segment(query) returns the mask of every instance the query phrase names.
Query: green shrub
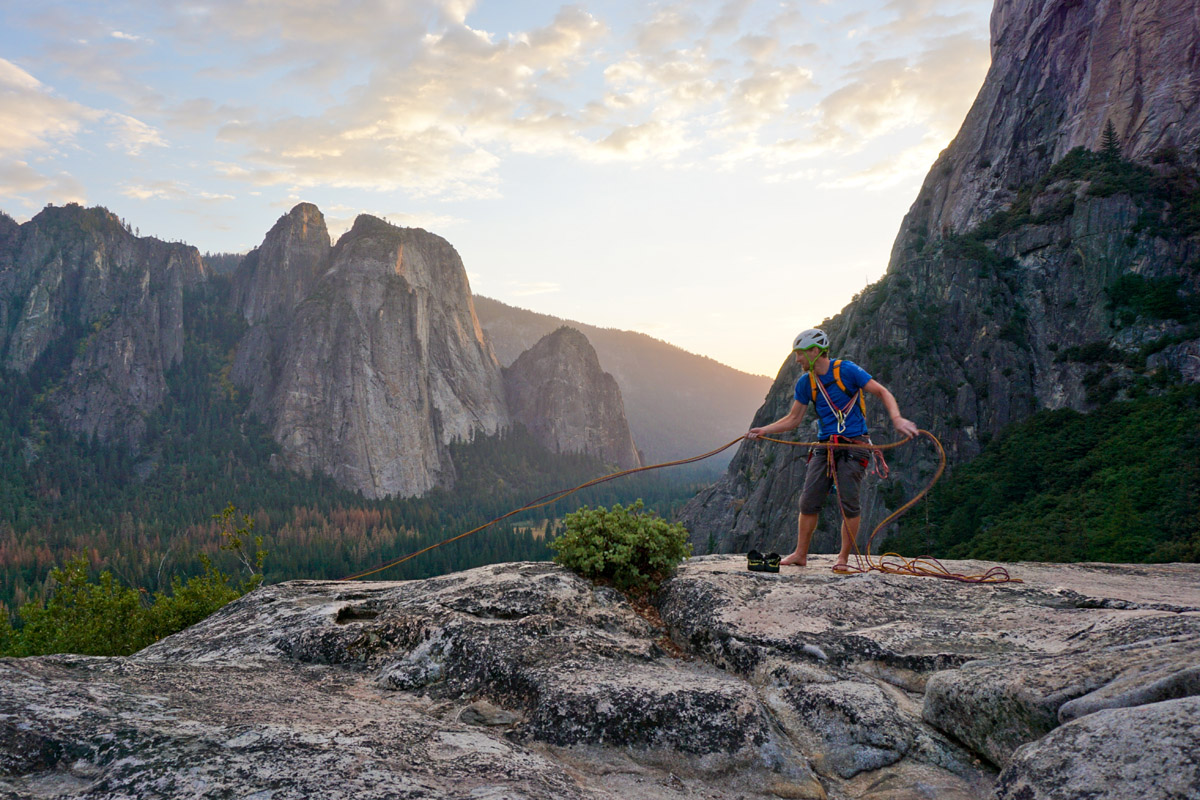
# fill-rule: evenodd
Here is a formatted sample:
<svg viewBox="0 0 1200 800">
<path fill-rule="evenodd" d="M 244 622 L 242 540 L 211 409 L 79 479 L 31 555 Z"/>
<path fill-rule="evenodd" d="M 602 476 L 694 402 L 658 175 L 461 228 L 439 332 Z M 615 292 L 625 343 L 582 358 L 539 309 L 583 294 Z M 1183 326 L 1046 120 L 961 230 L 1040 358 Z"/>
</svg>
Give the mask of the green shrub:
<svg viewBox="0 0 1200 800">
<path fill-rule="evenodd" d="M 222 521 L 222 550 L 231 552 L 248 574 L 240 583 L 232 584 L 232 577 L 218 569 L 205 554 L 199 554 L 204 572 L 184 582 L 176 576 L 171 582 L 171 592 L 156 592 L 152 599 L 145 591 L 119 584 L 108 570 L 101 573 L 95 581 L 89 579 L 87 560 L 81 556 L 50 572 L 53 588 L 47 601 L 29 601 L 18 610 L 19 627 L 14 627 L 6 616 L 0 615 L 0 655 L 21 657 L 57 653 L 109 656 L 129 655 L 169 635 L 193 625 L 262 583 L 263 552 L 261 535 L 252 537 L 257 549 L 252 555 L 246 550 L 253 530 L 253 519 L 241 514 L 240 526 L 236 509 L 231 505 L 214 517 Z"/>
<path fill-rule="evenodd" d="M 660 581 L 669 576 L 679 562 L 691 555 L 691 547 L 686 530 L 682 524 L 667 522 L 652 512 L 644 512 L 641 499 L 626 508 L 617 503 L 611 510 L 583 508 L 564 517 L 566 532 L 549 544 L 556 553 L 555 561 L 584 577 L 611 581 L 616 588 L 633 593 L 656 590 Z"/>
<path fill-rule="evenodd" d="M 1188 318 L 1190 309 L 1188 301 L 1181 297 L 1180 292 L 1184 285 L 1184 278 L 1178 275 L 1150 279 L 1132 272 L 1119 277 L 1105 290 L 1108 297 L 1108 308 L 1114 311 L 1118 324 L 1129 325 L 1139 316 L 1163 320 Z"/>
<path fill-rule="evenodd" d="M 123 655 L 136 651 L 143 638 L 145 612 L 138 590 L 117 584 L 110 572 L 102 572 L 96 582 L 89 581 L 86 558 L 80 557 L 67 563 L 65 567 L 52 569 L 51 578 L 56 586 L 46 603 L 30 602 L 21 607 L 19 615 L 23 625 L 11 635 L 11 655 L 22 656 L 64 652 L 102 656 Z"/>
</svg>

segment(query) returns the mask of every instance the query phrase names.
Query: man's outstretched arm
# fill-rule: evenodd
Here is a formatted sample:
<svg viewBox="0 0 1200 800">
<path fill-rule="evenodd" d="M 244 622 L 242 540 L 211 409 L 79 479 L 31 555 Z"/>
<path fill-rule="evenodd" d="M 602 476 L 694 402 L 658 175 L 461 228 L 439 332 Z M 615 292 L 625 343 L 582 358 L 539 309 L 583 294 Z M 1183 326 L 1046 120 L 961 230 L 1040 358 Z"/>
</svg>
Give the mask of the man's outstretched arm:
<svg viewBox="0 0 1200 800">
<path fill-rule="evenodd" d="M 902 417 L 899 410 L 897 402 L 889 390 L 873 378 L 862 388 L 879 398 L 883 403 L 895 428 L 899 433 L 907 438 L 914 438 L 918 433 L 918 427 L 912 422 Z"/>
<path fill-rule="evenodd" d="M 782 418 L 768 425 L 750 429 L 746 438 L 754 439 L 760 436 L 768 436 L 773 434 L 795 429 L 801 422 L 807 413 L 809 406 L 803 405 L 794 400 L 789 413 Z"/>
</svg>

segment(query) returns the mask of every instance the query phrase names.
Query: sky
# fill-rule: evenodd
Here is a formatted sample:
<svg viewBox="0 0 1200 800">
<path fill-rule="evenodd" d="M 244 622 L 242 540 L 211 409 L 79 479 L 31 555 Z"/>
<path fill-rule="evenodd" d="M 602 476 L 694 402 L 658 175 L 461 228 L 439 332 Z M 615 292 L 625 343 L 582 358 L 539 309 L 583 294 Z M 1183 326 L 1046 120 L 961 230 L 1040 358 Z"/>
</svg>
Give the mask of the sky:
<svg viewBox="0 0 1200 800">
<path fill-rule="evenodd" d="M 978 0 L 748 0 L 564 3 L 481 0 L 113 0 L 82 2 L 1 0 L 0 5 L 0 209 L 23 223 L 47 204 L 103 205 L 146 235 L 193 244 L 203 252 L 245 252 L 258 245 L 275 221 L 301 200 L 321 207 L 335 240 L 361 212 L 440 234 L 458 248 L 474 292 L 521 307 L 602 326 L 639 331 L 751 373 L 775 376 L 796 333 L 834 314 L 884 271 L 897 229 L 935 157 L 954 137 L 987 72 L 989 3 Z"/>
</svg>

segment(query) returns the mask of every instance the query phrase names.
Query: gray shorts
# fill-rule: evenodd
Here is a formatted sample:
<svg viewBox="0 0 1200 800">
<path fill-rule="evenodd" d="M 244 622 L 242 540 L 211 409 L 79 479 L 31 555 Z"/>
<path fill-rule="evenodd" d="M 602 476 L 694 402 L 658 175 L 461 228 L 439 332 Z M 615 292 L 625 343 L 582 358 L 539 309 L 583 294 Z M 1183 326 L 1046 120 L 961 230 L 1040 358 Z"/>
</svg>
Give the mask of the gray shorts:
<svg viewBox="0 0 1200 800">
<path fill-rule="evenodd" d="M 837 466 L 837 477 L 838 495 L 843 514 L 849 519 L 861 516 L 860 495 L 860 486 L 870 459 L 870 450 L 841 448 L 813 448 L 808 458 L 805 482 L 800 501 L 800 514 L 818 514 L 822 508 L 833 481 L 832 477 L 827 474 L 827 458 L 832 455 Z"/>
</svg>

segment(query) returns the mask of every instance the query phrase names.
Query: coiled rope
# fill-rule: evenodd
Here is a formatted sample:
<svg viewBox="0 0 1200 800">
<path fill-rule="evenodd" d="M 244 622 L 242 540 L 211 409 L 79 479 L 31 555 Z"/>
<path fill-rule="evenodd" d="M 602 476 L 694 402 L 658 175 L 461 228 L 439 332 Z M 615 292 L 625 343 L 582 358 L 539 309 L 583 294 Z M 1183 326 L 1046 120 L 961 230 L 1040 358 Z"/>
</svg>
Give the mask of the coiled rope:
<svg viewBox="0 0 1200 800">
<path fill-rule="evenodd" d="M 1021 582 L 1010 577 L 1004 568 L 997 566 L 980 575 L 964 575 L 951 572 L 932 557 L 924 556 L 910 560 L 892 552 L 873 558 L 870 552 L 870 543 L 879 531 L 912 507 L 927 494 L 944 472 L 946 460 L 944 448 L 932 433 L 921 429 L 918 434 L 930 438 L 939 453 L 939 465 L 931 481 L 919 493 L 877 525 L 869 537 L 866 554 L 859 553 L 856 542 L 853 549 L 858 565 L 838 571 L 844 574 L 856 574 L 874 571 L 896 574 L 944 578 L 968 583 L 988 583 Z M 622 477 L 646 471 L 698 462 L 718 454 L 749 437 L 743 435 L 718 448 L 697 456 L 624 470 L 605 475 L 571 488 L 552 492 L 469 530 L 367 570 L 344 577 L 340 581 L 351 581 L 377 574 L 437 548 L 472 535 L 516 514 L 544 507 L 579 491 Z M 878 445 L 865 443 L 797 442 L 761 436 L 757 439 L 790 446 L 804 447 L 872 449 L 878 451 L 889 450 L 914 440 L 909 439 Z"/>
<path fill-rule="evenodd" d="M 1013 578 L 1004 567 L 997 565 L 982 573 L 967 574 L 951 572 L 937 559 L 930 556 L 921 556 L 909 559 L 891 551 L 875 557 L 871 553 L 871 545 L 879 532 L 914 506 L 930 491 L 945 471 L 946 457 L 942 443 L 930 432 L 919 428 L 917 436 L 928 438 L 938 452 L 939 462 L 933 477 L 922 490 L 876 525 L 868 538 L 865 554 L 860 552 L 856 541 L 852 542 L 855 565 L 835 565 L 834 571 L 840 574 L 861 574 L 873 571 L 892 574 L 939 578 L 967 583 L 1022 583 L 1020 579 Z M 785 445 L 816 448 L 874 450 L 878 453 L 915 440 L 907 439 L 880 445 L 871 443 L 795 442 L 761 436 L 757 438 Z M 832 471 L 836 488 L 838 471 L 835 465 Z M 838 498 L 844 524 L 847 522 Z M 828 461 L 833 462 L 831 452 Z"/>
</svg>

